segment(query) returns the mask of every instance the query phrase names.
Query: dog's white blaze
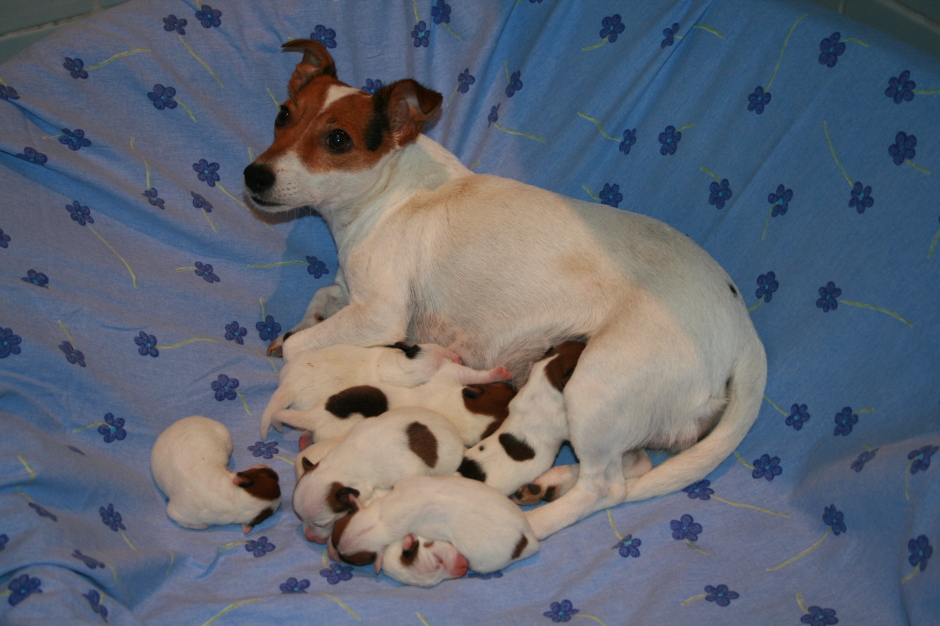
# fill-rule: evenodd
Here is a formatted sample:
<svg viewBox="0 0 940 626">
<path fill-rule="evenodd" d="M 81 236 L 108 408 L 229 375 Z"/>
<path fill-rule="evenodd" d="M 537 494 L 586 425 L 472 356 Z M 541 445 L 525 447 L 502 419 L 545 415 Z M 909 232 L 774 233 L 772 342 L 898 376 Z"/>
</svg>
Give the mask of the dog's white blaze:
<svg viewBox="0 0 940 626">
<path fill-rule="evenodd" d="M 333 85 L 329 87 L 321 112 L 324 111 L 335 102 L 345 96 L 361 92 L 358 89 L 344 85 Z"/>
</svg>

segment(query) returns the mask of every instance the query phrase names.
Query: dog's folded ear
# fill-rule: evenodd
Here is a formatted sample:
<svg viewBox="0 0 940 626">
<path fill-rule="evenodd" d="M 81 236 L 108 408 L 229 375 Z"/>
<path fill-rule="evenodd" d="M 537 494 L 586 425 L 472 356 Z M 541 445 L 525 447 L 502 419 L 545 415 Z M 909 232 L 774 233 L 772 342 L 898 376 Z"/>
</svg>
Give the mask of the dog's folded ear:
<svg viewBox="0 0 940 626">
<path fill-rule="evenodd" d="M 396 137 L 400 147 L 417 138 L 425 122 L 436 114 L 440 108 L 443 98 L 441 94 L 424 87 L 412 79 L 397 80 L 382 91 L 386 92 L 378 97 L 387 97 L 387 113 L 392 132 Z"/>
<path fill-rule="evenodd" d="M 308 459 L 306 457 L 302 457 L 302 466 L 305 473 L 314 470 L 320 463 L 313 463 Z"/>
<path fill-rule="evenodd" d="M 336 78 L 336 70 L 334 61 L 323 45 L 316 41 L 304 39 L 296 39 L 282 44 L 282 49 L 297 50 L 302 50 L 304 55 L 302 60 L 297 64 L 288 84 L 288 91 L 292 99 L 300 90 L 317 76 L 324 75 Z"/>
</svg>

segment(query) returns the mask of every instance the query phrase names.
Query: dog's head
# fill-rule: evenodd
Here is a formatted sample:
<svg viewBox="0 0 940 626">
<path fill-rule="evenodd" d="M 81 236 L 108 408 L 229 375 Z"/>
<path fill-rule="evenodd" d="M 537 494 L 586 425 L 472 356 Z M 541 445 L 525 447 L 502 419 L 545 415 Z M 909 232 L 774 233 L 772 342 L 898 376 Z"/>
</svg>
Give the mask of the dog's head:
<svg viewBox="0 0 940 626">
<path fill-rule="evenodd" d="M 282 104 L 274 123 L 275 136 L 273 144 L 244 170 L 244 177 L 249 196 L 258 209 L 268 212 L 281 212 L 308 204 L 325 217 L 335 210 L 351 206 L 372 190 L 382 177 L 382 164 L 396 152 L 417 138 L 425 121 L 438 112 L 443 96 L 409 79 L 397 81 L 370 94 L 340 82 L 337 78 L 334 60 L 320 43 L 310 40 L 294 40 L 283 44 L 284 48 L 303 51 L 303 59 L 297 64 L 288 84 L 289 99 Z"/>
<path fill-rule="evenodd" d="M 334 523 L 355 508 L 355 499 L 361 495 L 360 490 L 331 479 L 322 471 L 316 471 L 320 463 L 311 462 L 306 456 L 300 456 L 298 461 L 303 472 L 294 489 L 292 504 L 295 512 L 302 521 L 304 534 L 309 541 L 323 544 L 327 542 L 333 530 Z M 370 489 L 364 497 L 368 498 L 371 494 Z"/>
<path fill-rule="evenodd" d="M 385 571 L 388 576 L 403 584 L 425 587 L 431 587 L 446 579 L 459 578 L 468 573 L 469 561 L 449 542 L 428 540 L 409 533 L 404 539 L 393 542 L 380 553 L 375 562 L 375 572 Z"/>
<path fill-rule="evenodd" d="M 274 514 L 280 506 L 281 496 L 278 474 L 268 466 L 262 465 L 256 465 L 248 469 L 235 474 L 232 481 L 234 485 L 250 496 L 248 509 L 244 512 L 252 518 L 242 525 L 243 532 L 247 534 L 255 526 Z"/>
</svg>

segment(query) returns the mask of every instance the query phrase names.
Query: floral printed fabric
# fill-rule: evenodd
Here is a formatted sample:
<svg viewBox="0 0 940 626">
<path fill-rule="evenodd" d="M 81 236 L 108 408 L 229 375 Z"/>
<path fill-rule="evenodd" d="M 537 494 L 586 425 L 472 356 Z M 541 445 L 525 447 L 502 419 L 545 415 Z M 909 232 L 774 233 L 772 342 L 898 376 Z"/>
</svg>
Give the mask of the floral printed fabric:
<svg viewBox="0 0 940 626">
<path fill-rule="evenodd" d="M 0 69 L 0 570 L 0 622 L 18 623 L 39 614 L 50 623 L 310 623 L 312 614 L 325 623 L 459 623 L 872 624 L 930 623 L 940 613 L 937 506 L 940 497 L 940 294 L 940 70 L 935 60 L 824 9 L 780 0 L 660 0 L 623 6 L 561 0 L 370 2 L 320 0 L 172 2 L 133 1 L 58 30 Z M 267 225 L 242 206 L 242 170 L 269 145 L 276 110 L 299 55 L 279 51 L 290 38 L 319 39 L 335 58 L 340 81 L 372 91 L 408 75 L 444 95 L 441 114 L 424 129 L 477 173 L 504 175 L 578 199 L 663 219 L 718 259 L 732 283 L 717 297 L 742 300 L 768 349 L 769 378 L 758 420 L 737 451 L 713 472 L 660 499 L 612 507 L 544 540 L 539 554 L 495 573 L 478 573 L 425 590 L 403 588 L 371 568 L 331 562 L 320 545 L 304 541 L 290 503 L 297 430 L 259 441 L 258 422 L 283 363 L 263 356 L 270 342 L 299 322 L 313 293 L 337 277 L 336 249 L 322 221 L 313 216 Z M 234 525 L 187 531 L 171 522 L 148 469 L 150 446 L 172 421 L 196 413 L 223 422 L 232 432 L 235 470 L 266 463 L 279 473 L 285 500 L 280 511 L 246 536 Z"/>
</svg>

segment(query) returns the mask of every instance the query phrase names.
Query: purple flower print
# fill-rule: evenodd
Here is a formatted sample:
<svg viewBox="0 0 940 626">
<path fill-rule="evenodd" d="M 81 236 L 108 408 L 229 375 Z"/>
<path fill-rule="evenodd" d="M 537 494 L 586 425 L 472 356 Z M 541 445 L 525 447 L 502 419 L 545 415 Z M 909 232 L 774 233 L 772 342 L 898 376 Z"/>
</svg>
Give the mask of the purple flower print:
<svg viewBox="0 0 940 626">
<path fill-rule="evenodd" d="M 201 209 L 205 210 L 207 213 L 212 211 L 213 205 L 203 198 L 201 195 L 194 192 L 190 192 L 193 199 L 192 202 L 194 208 Z"/>
<path fill-rule="evenodd" d="M 661 48 L 673 45 L 675 36 L 679 30 L 679 24 L 675 22 L 672 26 L 663 30 L 663 34 L 664 38 L 661 44 Z"/>
<path fill-rule="evenodd" d="M 703 530 L 701 524 L 694 522 L 694 518 L 690 514 L 685 514 L 678 520 L 672 520 L 670 523 L 673 539 L 680 540 L 686 539 L 690 541 L 697 541 L 699 535 Z"/>
<path fill-rule="evenodd" d="M 768 202 L 773 205 L 771 216 L 774 217 L 786 214 L 789 203 L 793 197 L 793 191 L 781 184 L 777 186 L 776 190 L 768 195 Z"/>
<path fill-rule="evenodd" d="M 42 166 L 48 161 L 48 157 L 44 154 L 39 152 L 31 147 L 25 147 L 23 153 L 19 153 L 15 155 L 18 158 L 34 164 Z"/>
<path fill-rule="evenodd" d="M 5 358 L 11 355 L 17 355 L 21 353 L 21 349 L 20 345 L 22 341 L 21 337 L 14 334 L 12 328 L 6 328 L 0 327 L 0 359 Z"/>
<path fill-rule="evenodd" d="M 171 87 L 166 87 L 161 84 L 155 84 L 152 91 L 147 93 L 148 98 L 157 110 L 171 109 L 175 109 L 178 103 L 174 99 L 176 92 L 175 88 Z"/>
<path fill-rule="evenodd" d="M 723 179 L 719 182 L 712 182 L 709 187 L 710 194 L 709 197 L 709 204 L 714 206 L 719 210 L 723 209 L 727 200 L 729 200 L 733 194 L 727 179 Z"/>
<path fill-rule="evenodd" d="M 264 321 L 260 321 L 256 323 L 256 328 L 262 341 L 272 341 L 278 337 L 282 328 L 281 325 L 274 320 L 273 316 L 267 315 Z"/>
<path fill-rule="evenodd" d="M 623 152 L 625 155 L 629 154 L 632 146 L 636 144 L 636 129 L 628 129 L 623 131 L 623 141 L 619 145 L 619 151 Z"/>
<path fill-rule="evenodd" d="M 835 609 L 825 608 L 821 608 L 817 606 L 810 606 L 806 614 L 802 615 L 800 620 L 802 624 L 807 624 L 811 626 L 831 626 L 837 624 L 839 620 L 835 617 L 836 613 Z"/>
<path fill-rule="evenodd" d="M 460 93 L 468 93 L 470 85 L 474 84 L 475 79 L 469 72 L 469 68 L 467 68 L 458 75 L 458 84 L 457 91 Z"/>
<path fill-rule="evenodd" d="M 314 30 L 310 35 L 310 39 L 317 41 L 327 48 L 330 49 L 336 48 L 337 44 L 335 40 L 336 34 L 335 29 L 328 28 L 323 25 L 317 25 Z"/>
<path fill-rule="evenodd" d="M 71 77 L 75 79 L 88 79 L 88 72 L 84 69 L 84 64 L 82 59 L 65 57 L 65 62 L 63 63 L 63 67 L 70 72 Z"/>
<path fill-rule="evenodd" d="M 230 400 L 236 399 L 237 395 L 236 389 L 240 386 L 238 379 L 230 378 L 224 374 L 220 374 L 217 379 L 211 383 L 211 387 L 214 393 L 214 396 L 217 401 Z"/>
<path fill-rule="evenodd" d="M 4 534 L 0 534 L 0 551 L 4 550 L 9 540 L 9 539 L 8 535 Z"/>
<path fill-rule="evenodd" d="M 86 594 L 81 594 L 89 601 L 92 610 L 102 618 L 106 623 L 108 612 L 107 608 L 100 604 L 101 597 L 98 591 L 94 589 L 90 589 Z"/>
<path fill-rule="evenodd" d="M 910 468 L 910 474 L 915 474 L 920 471 L 926 471 L 930 466 L 930 461 L 933 454 L 940 450 L 940 447 L 932 445 L 926 445 L 919 449 L 910 452 L 907 458 L 912 461 Z"/>
<path fill-rule="evenodd" d="M 665 128 L 664 133 L 659 133 L 658 139 L 660 144 L 662 144 L 660 150 L 661 155 L 673 155 L 676 151 L 678 142 L 681 140 L 681 132 L 677 132 L 674 126 L 670 125 Z"/>
<path fill-rule="evenodd" d="M 499 118 L 498 115 L 498 111 L 501 105 L 501 103 L 492 107 L 487 119 L 488 119 L 488 125 L 490 125 L 497 122 Z"/>
<path fill-rule="evenodd" d="M 771 457 L 767 454 L 763 454 L 761 458 L 753 462 L 752 478 L 757 479 L 764 478 L 768 481 L 772 481 L 777 476 L 781 474 L 783 470 L 779 465 L 780 461 L 779 457 Z"/>
<path fill-rule="evenodd" d="M 705 600 L 709 602 L 715 602 L 718 606 L 725 607 L 729 605 L 731 600 L 737 599 L 739 595 L 738 593 L 730 590 L 726 585 L 721 584 L 716 587 L 708 585 L 704 589 L 707 594 Z"/>
<path fill-rule="evenodd" d="M 11 239 L 10 235 L 4 233 L 3 229 L 0 229 L 0 248 L 9 248 L 9 243 Z"/>
<path fill-rule="evenodd" d="M 903 70 L 898 77 L 893 77 L 889 79 L 889 85 L 885 92 L 886 97 L 893 99 L 897 105 L 904 101 L 911 101 L 914 96 L 913 91 L 917 85 L 914 81 L 910 80 L 910 70 Z"/>
<path fill-rule="evenodd" d="M 844 516 L 842 512 L 837 510 L 833 504 L 829 506 L 825 507 L 823 518 L 824 523 L 832 529 L 833 534 L 837 536 L 846 532 L 846 526 L 844 522 Z"/>
<path fill-rule="evenodd" d="M 298 580 L 293 577 L 289 577 L 286 582 L 279 585 L 279 588 L 282 594 L 297 593 L 305 593 L 310 584 L 310 581 L 306 579 Z"/>
<path fill-rule="evenodd" d="M 423 47 L 427 48 L 429 44 L 430 31 L 427 26 L 426 22 L 420 20 L 415 26 L 411 34 L 413 41 L 414 47 L 418 48 Z"/>
<path fill-rule="evenodd" d="M 97 432 L 102 435 L 105 442 L 108 443 L 124 440 L 127 434 L 124 428 L 125 420 L 122 418 L 115 418 L 112 413 L 107 413 L 104 417 L 106 424 L 98 426 Z"/>
<path fill-rule="evenodd" d="M 143 331 L 140 331 L 138 335 L 134 339 L 135 344 L 138 346 L 138 353 L 142 356 L 150 356 L 155 358 L 159 356 L 159 350 L 157 347 L 157 338 L 153 335 L 149 335 Z"/>
<path fill-rule="evenodd" d="M 209 4 L 202 4 L 200 9 L 195 14 L 197 21 L 199 21 L 204 28 L 219 27 L 221 23 L 220 18 L 222 14 L 221 10 L 213 9 Z"/>
<path fill-rule="evenodd" d="M 772 299 L 773 293 L 779 288 L 779 284 L 775 277 L 775 273 L 771 271 L 761 275 L 757 279 L 758 288 L 755 293 L 757 298 L 769 303 Z"/>
<path fill-rule="evenodd" d="M 619 191 L 619 184 L 612 184 L 605 183 L 604 188 L 600 191 L 599 195 L 602 204 L 605 204 L 616 208 L 623 199 L 623 195 Z"/>
<path fill-rule="evenodd" d="M 450 22 L 451 7 L 442 0 L 436 0 L 432 6 L 431 12 L 432 20 L 435 24 L 448 23 Z"/>
<path fill-rule="evenodd" d="M 17 92 L 12 86 L 6 85 L 0 85 L 0 100 L 15 100 L 20 98 Z"/>
<path fill-rule="evenodd" d="M 342 581 L 349 581 L 353 576 L 353 568 L 350 566 L 337 563 L 331 563 L 329 568 L 320 570 L 319 574 L 325 578 L 330 585 L 335 585 Z"/>
<path fill-rule="evenodd" d="M 40 517 L 44 517 L 50 519 L 54 522 L 57 522 L 57 517 L 46 509 L 38 504 L 34 502 L 30 502 L 28 506 L 31 508 L 33 508 Z"/>
<path fill-rule="evenodd" d="M 8 585 L 8 590 L 12 593 L 8 597 L 8 601 L 11 606 L 15 606 L 25 599 L 33 593 L 42 593 L 40 586 L 42 581 L 38 578 L 30 577 L 27 573 L 20 576 L 13 578 Z"/>
<path fill-rule="evenodd" d="M 83 147 L 87 147 L 91 145 L 91 141 L 85 137 L 85 132 L 81 129 L 77 129 L 74 131 L 64 128 L 62 130 L 63 136 L 58 138 L 59 143 L 67 146 L 70 150 L 77 151 Z"/>
<path fill-rule="evenodd" d="M 126 530 L 126 528 L 123 524 L 121 514 L 115 510 L 113 504 L 109 503 L 108 507 L 101 506 L 99 509 L 99 513 L 102 519 L 103 524 L 109 527 L 113 531 Z"/>
<path fill-rule="evenodd" d="M 382 80 L 374 79 L 367 79 L 364 86 L 360 90 L 364 91 L 369 94 L 375 94 L 378 90 L 382 88 L 383 84 Z"/>
<path fill-rule="evenodd" d="M 927 563 L 933 552 L 932 546 L 930 546 L 928 538 L 924 535 L 921 535 L 916 538 L 912 538 L 909 542 L 908 547 L 910 554 L 908 558 L 909 563 L 915 568 L 919 566 L 920 572 L 926 569 Z"/>
<path fill-rule="evenodd" d="M 179 19 L 174 15 L 172 14 L 162 19 L 164 24 L 163 29 L 168 32 L 174 31 L 181 35 L 186 35 L 184 27 L 188 24 L 187 19 Z"/>
<path fill-rule="evenodd" d="M 205 264 L 201 262 L 195 262 L 195 274 L 203 278 L 208 283 L 220 282 L 221 279 L 214 273 L 212 264 Z"/>
<path fill-rule="evenodd" d="M 633 538 L 632 535 L 627 535 L 613 547 L 618 550 L 620 555 L 625 558 L 630 557 L 638 558 L 641 555 L 638 549 L 642 542 L 639 538 Z"/>
<path fill-rule="evenodd" d="M 826 312 L 838 309 L 838 302 L 837 298 L 842 295 L 842 290 L 836 287 L 832 281 L 830 281 L 824 286 L 819 288 L 818 292 L 820 297 L 816 302 L 816 306 Z"/>
<path fill-rule="evenodd" d="M 844 407 L 841 412 L 840 412 L 835 415 L 835 420 L 836 426 L 834 430 L 834 435 L 837 436 L 839 435 L 846 436 L 852 432 L 853 427 L 858 421 L 858 416 L 852 412 L 851 407 Z"/>
<path fill-rule="evenodd" d="M 618 14 L 603 18 L 602 23 L 602 28 L 599 34 L 602 39 L 608 39 L 609 43 L 615 43 L 619 35 L 624 32 L 625 26 L 621 21 L 621 16 Z"/>
<path fill-rule="evenodd" d="M 267 536 L 261 536 L 257 541 L 253 540 L 248 541 L 245 547 L 247 552 L 252 552 L 255 557 L 261 557 L 274 550 L 276 546 L 268 541 Z"/>
<path fill-rule="evenodd" d="M 247 335 L 248 329 L 240 326 L 236 320 L 225 326 L 225 338 L 230 341 L 234 341 L 240 345 L 244 345 L 244 337 Z"/>
<path fill-rule="evenodd" d="M 319 260 L 314 256 L 306 256 L 306 260 L 308 264 L 307 269 L 308 273 L 318 279 L 325 274 L 330 273 L 326 266 L 325 262 Z"/>
<path fill-rule="evenodd" d="M 871 194 L 872 187 L 864 185 L 858 181 L 854 183 L 848 206 L 856 209 L 859 214 L 862 214 L 865 210 L 873 205 L 874 200 Z"/>
<path fill-rule="evenodd" d="M 748 96 L 748 111 L 753 111 L 759 115 L 763 113 L 765 107 L 771 100 L 772 96 L 770 92 L 765 92 L 762 86 L 757 86 L 754 92 Z"/>
<path fill-rule="evenodd" d="M 543 613 L 544 616 L 550 618 L 552 621 L 557 623 L 570 621 L 572 617 L 578 613 L 579 609 L 574 608 L 572 602 L 569 600 L 565 599 L 560 602 L 552 602 L 550 605 L 550 610 Z"/>
<path fill-rule="evenodd" d="M 80 351 L 75 349 L 70 342 L 65 341 L 57 347 L 62 350 L 67 360 L 71 364 L 77 364 L 81 367 L 86 367 L 85 359 L 83 353 Z"/>
<path fill-rule="evenodd" d="M 273 459 L 271 458 L 280 451 L 277 449 L 278 442 L 267 442 L 257 441 L 255 444 L 246 448 L 252 452 L 253 457 L 262 457 L 267 460 Z"/>
<path fill-rule="evenodd" d="M 785 423 L 788 426 L 792 426 L 796 431 L 801 430 L 802 427 L 811 417 L 805 404 L 793 404 L 791 407 L 790 413 L 787 417 Z"/>
<path fill-rule="evenodd" d="M 714 490 L 710 488 L 710 481 L 706 479 L 697 482 L 683 489 L 690 499 L 700 499 L 704 501 L 708 501 L 713 493 L 714 495 Z"/>
<path fill-rule="evenodd" d="M 71 219 L 79 224 L 79 225 L 84 226 L 88 223 L 95 223 L 90 213 L 90 210 L 87 206 L 83 205 L 78 201 L 74 200 L 72 205 L 66 205 L 65 207 L 70 214 Z"/>
<path fill-rule="evenodd" d="M 197 163 L 192 164 L 192 168 L 196 172 L 199 180 L 205 182 L 211 187 L 215 187 L 215 185 L 220 179 L 218 172 L 220 166 L 217 162 L 210 163 L 203 159 L 202 159 Z"/>
<path fill-rule="evenodd" d="M 102 569 L 106 567 L 105 564 L 92 557 L 83 554 L 77 549 L 75 549 L 71 556 L 84 562 L 87 567 L 91 569 L 102 568 Z"/>
<path fill-rule="evenodd" d="M 829 37 L 822 39 L 819 45 L 820 53 L 818 60 L 820 65 L 825 65 L 830 68 L 834 67 L 838 61 L 838 57 L 845 51 L 845 43 L 839 41 L 841 36 L 839 32 L 835 32 Z"/>
<path fill-rule="evenodd" d="M 29 269 L 26 277 L 22 277 L 21 280 L 39 287 L 47 287 L 49 280 L 46 275 L 33 269 Z"/>
<path fill-rule="evenodd" d="M 515 93 L 523 88 L 523 83 L 521 80 L 521 71 L 517 70 L 511 74 L 509 81 L 509 85 L 507 86 L 505 91 L 507 96 L 511 98 Z"/>
<path fill-rule="evenodd" d="M 149 203 L 154 206 L 156 206 L 161 209 L 165 209 L 164 205 L 165 201 L 158 197 L 158 190 L 155 188 L 151 188 L 144 191 L 142 195 L 147 198 Z"/>
<path fill-rule="evenodd" d="M 916 136 L 912 135 L 908 135 L 902 131 L 897 133 L 895 143 L 889 146 L 888 151 L 893 160 L 896 165 L 901 165 L 907 160 L 913 159 L 916 154 L 915 148 L 917 144 Z"/>
<path fill-rule="evenodd" d="M 851 465 L 851 469 L 857 473 L 861 472 L 867 462 L 873 459 L 878 451 L 877 448 L 873 450 L 862 452 Z"/>
</svg>

